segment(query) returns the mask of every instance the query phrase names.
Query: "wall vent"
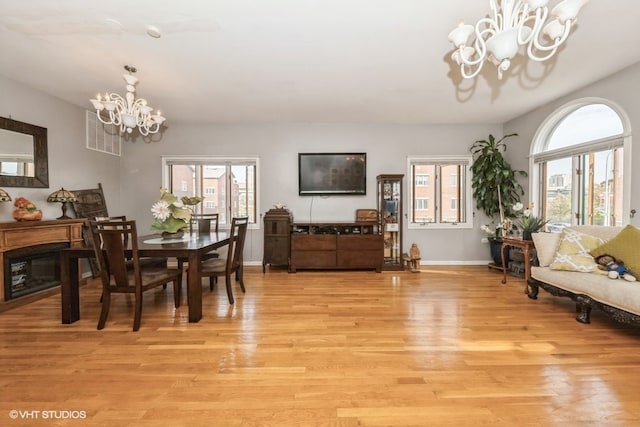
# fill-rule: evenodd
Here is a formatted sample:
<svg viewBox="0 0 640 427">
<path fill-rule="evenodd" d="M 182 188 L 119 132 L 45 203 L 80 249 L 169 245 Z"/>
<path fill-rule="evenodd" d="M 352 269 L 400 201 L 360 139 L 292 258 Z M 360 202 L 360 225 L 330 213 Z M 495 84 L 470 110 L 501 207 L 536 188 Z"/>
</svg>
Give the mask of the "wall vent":
<svg viewBox="0 0 640 427">
<path fill-rule="evenodd" d="M 89 149 L 113 155 L 120 156 L 121 154 L 121 137 L 118 126 L 112 125 L 107 125 L 98 120 L 96 113 L 88 110 L 86 112 L 86 147 Z"/>
</svg>

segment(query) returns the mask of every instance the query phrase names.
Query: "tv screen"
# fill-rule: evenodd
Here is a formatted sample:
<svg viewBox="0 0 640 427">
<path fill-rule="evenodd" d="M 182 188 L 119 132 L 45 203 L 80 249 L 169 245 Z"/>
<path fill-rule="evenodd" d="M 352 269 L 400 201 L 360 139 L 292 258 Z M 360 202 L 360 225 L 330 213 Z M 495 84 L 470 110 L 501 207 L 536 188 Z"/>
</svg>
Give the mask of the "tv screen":
<svg viewBox="0 0 640 427">
<path fill-rule="evenodd" d="M 299 195 L 366 195 L 366 153 L 299 153 Z"/>
</svg>

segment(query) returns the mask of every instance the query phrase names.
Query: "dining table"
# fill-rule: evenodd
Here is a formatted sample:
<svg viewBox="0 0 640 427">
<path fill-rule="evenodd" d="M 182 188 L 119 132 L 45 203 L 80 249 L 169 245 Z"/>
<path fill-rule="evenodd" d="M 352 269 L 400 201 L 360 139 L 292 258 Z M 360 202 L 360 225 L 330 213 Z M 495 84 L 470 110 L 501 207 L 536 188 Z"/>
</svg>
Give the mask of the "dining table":
<svg viewBox="0 0 640 427">
<path fill-rule="evenodd" d="M 203 254 L 229 244 L 229 234 L 225 232 L 197 233 L 184 233 L 182 238 L 164 239 L 158 234 L 141 236 L 137 237 L 138 247 L 138 253 L 140 257 L 168 258 L 182 258 L 188 261 L 187 287 L 188 315 L 189 322 L 198 322 L 202 317 L 202 289 L 200 271 Z M 70 324 L 80 320 L 80 300 L 79 295 L 80 281 L 80 259 L 95 258 L 95 249 L 91 246 L 73 248 L 67 248 L 60 251 L 60 268 L 62 324 Z"/>
</svg>

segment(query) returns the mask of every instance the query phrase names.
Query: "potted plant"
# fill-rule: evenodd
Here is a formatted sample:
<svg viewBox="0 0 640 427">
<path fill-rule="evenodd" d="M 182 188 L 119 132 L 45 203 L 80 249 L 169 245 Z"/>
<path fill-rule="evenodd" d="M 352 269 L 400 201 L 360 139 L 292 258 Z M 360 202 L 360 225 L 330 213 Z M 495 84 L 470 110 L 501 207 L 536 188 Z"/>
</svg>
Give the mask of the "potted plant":
<svg viewBox="0 0 640 427">
<path fill-rule="evenodd" d="M 161 232 L 163 237 L 167 239 L 177 238 L 181 238 L 184 232 L 183 230 L 187 228 L 192 215 L 192 211 L 188 206 L 194 206 L 204 199 L 197 197 L 183 197 L 179 201 L 178 197 L 167 191 L 162 187 L 161 192 L 160 200 L 153 205 L 151 209 L 155 222 L 151 225 L 151 229 Z"/>
<path fill-rule="evenodd" d="M 507 148 L 505 140 L 518 134 L 514 133 L 506 135 L 497 140 L 491 133 L 486 140 L 476 140 L 470 149 L 473 159 L 471 167 L 473 196 L 476 202 L 476 208 L 484 212 L 490 218 L 494 218 L 498 213 L 500 217 L 496 228 L 497 232 L 494 237 L 489 239 L 493 246 L 501 245 L 502 228 L 506 219 L 515 216 L 511 207 L 520 201 L 520 196 L 524 195 L 524 189 L 517 179 L 519 177 L 527 177 L 527 172 L 522 170 L 514 170 L 505 159 L 503 155 Z M 494 257 L 496 264 L 501 265 L 501 260 Z M 492 249 L 492 254 L 497 252 Z"/>
<path fill-rule="evenodd" d="M 532 214 L 533 203 L 530 203 L 529 207 L 523 210 L 523 206 L 522 203 L 517 203 L 513 206 L 513 210 L 517 215 L 516 224 L 522 231 L 522 238 L 525 240 L 532 240 L 532 233 L 540 231 L 549 221 L 545 220 Z"/>
</svg>

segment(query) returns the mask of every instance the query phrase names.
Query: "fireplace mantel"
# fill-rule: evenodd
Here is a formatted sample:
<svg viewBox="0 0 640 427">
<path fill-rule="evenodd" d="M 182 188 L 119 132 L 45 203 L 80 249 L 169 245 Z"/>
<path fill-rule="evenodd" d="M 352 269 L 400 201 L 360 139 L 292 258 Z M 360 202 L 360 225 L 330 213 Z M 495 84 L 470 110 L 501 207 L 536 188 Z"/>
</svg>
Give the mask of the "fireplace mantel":
<svg viewBox="0 0 640 427">
<path fill-rule="evenodd" d="M 82 232 L 82 226 L 85 220 L 83 219 L 71 219 L 67 220 L 27 221 L 4 223 L 0 223 L 0 266 L 4 267 L 5 253 L 18 249 L 53 243 L 66 243 L 71 247 L 79 247 L 83 245 Z M 4 311 L 8 306 L 16 304 L 20 300 L 27 299 L 30 301 L 34 299 L 32 295 L 22 297 L 17 300 L 5 301 L 4 287 L 4 274 L 0 274 L 0 311 Z"/>
</svg>

